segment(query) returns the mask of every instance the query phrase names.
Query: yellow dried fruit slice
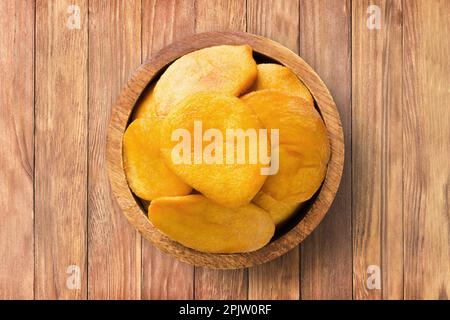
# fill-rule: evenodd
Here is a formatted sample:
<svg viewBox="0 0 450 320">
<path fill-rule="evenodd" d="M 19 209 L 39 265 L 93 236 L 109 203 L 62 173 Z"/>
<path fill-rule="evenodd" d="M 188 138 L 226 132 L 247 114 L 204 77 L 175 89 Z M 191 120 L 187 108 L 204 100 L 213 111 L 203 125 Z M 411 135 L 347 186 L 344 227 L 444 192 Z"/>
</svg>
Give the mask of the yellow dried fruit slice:
<svg viewBox="0 0 450 320">
<path fill-rule="evenodd" d="M 326 162 L 322 159 L 316 158 L 316 152 L 313 150 L 305 150 L 301 152 L 294 150 L 289 146 L 285 146 L 281 145 L 279 149 L 279 162 L 280 164 L 278 173 L 268 177 L 261 190 L 270 195 L 275 199 L 279 201 L 294 202 L 302 202 L 310 199 L 319 188 L 326 174 Z"/>
<path fill-rule="evenodd" d="M 161 132 L 161 151 L 169 167 L 184 181 L 203 194 L 208 198 L 225 207 L 235 208 L 248 204 L 262 186 L 267 176 L 261 174 L 262 165 L 258 158 L 252 157 L 259 148 L 259 140 L 245 139 L 245 144 L 239 143 L 237 139 L 233 139 L 227 144 L 227 130 L 235 129 L 252 132 L 258 132 L 263 126 L 251 109 L 238 98 L 214 93 L 197 93 L 185 99 L 165 118 Z M 204 133 L 205 140 L 198 149 L 194 149 L 195 141 L 201 141 Z M 227 159 L 227 150 L 234 150 L 234 154 L 230 152 L 232 162 Z M 243 154 L 241 163 L 238 162 L 238 148 Z M 189 146 L 184 150 L 180 146 L 187 141 Z M 180 131 L 190 139 L 175 134 Z M 213 134 L 206 140 L 208 133 Z M 270 155 L 270 145 L 265 150 L 269 149 Z"/>
<path fill-rule="evenodd" d="M 185 246 L 202 252 L 215 253 L 234 253 L 255 251 L 268 243 L 273 236 L 275 227 L 271 217 L 267 212 L 253 204 L 249 204 L 235 209 L 226 208 L 218 205 L 201 195 L 189 195 L 181 197 L 166 197 L 153 200 L 149 208 L 149 219 L 151 223 L 169 237 Z"/>
<path fill-rule="evenodd" d="M 190 193 L 192 188 L 175 175 L 167 166 L 163 160 L 160 151 L 160 130 L 161 120 L 153 118 L 147 118 L 145 119 L 138 119 L 132 122 L 125 131 L 123 142 L 123 147 L 124 167 L 128 182 L 131 189 L 136 195 L 145 200 L 151 200 L 158 197 L 165 196 L 170 196 L 185 195 Z"/>
<path fill-rule="evenodd" d="M 261 191 L 255 197 L 252 201 L 254 204 L 268 212 L 271 216 L 276 226 L 278 227 L 284 224 L 296 211 L 300 207 L 302 203 L 296 202 L 292 202 L 278 201 L 269 195 Z"/>
<path fill-rule="evenodd" d="M 247 94 L 241 99 L 252 108 L 266 127 L 270 129 L 279 129 L 279 148 L 271 151 L 274 156 L 278 151 L 279 159 L 279 170 L 277 174 L 268 177 L 261 190 L 278 201 L 301 202 L 308 200 L 319 188 L 325 176 L 330 153 L 329 143 L 325 126 L 318 112 L 303 98 L 287 94 L 277 90 L 263 90 Z"/>
<path fill-rule="evenodd" d="M 238 96 L 251 86 L 255 79 L 257 74 L 256 64 L 252 56 L 252 50 L 250 46 L 246 45 L 237 46 L 229 45 L 221 45 L 198 50 L 185 55 L 171 64 L 156 83 L 153 95 L 157 115 L 164 116 L 179 102 L 193 93 L 205 91 L 221 93 Z"/>
<path fill-rule="evenodd" d="M 258 117 L 267 129 L 279 129 L 280 137 L 279 136 L 280 144 L 289 145 L 303 149 L 322 141 L 326 140 L 326 130 L 322 120 L 319 114 L 311 104 L 304 99 L 294 95 L 290 95 L 278 90 L 270 89 L 266 90 L 256 91 L 243 96 L 241 99 L 256 113 Z"/>
<path fill-rule="evenodd" d="M 305 99 L 312 105 L 314 104 L 314 100 L 309 90 L 297 76 L 288 68 L 278 64 L 269 63 L 265 64 L 257 64 L 258 74 L 257 79 L 252 87 L 251 91 L 256 91 L 268 89 L 276 89 L 292 95 L 297 95 Z"/>
<path fill-rule="evenodd" d="M 133 121 L 134 119 L 145 118 L 151 118 L 156 116 L 155 105 L 154 98 L 153 100 L 153 95 L 154 85 L 151 85 L 151 87 L 147 89 L 143 97 L 139 100 L 137 105 L 135 107 L 133 115 Z"/>
</svg>

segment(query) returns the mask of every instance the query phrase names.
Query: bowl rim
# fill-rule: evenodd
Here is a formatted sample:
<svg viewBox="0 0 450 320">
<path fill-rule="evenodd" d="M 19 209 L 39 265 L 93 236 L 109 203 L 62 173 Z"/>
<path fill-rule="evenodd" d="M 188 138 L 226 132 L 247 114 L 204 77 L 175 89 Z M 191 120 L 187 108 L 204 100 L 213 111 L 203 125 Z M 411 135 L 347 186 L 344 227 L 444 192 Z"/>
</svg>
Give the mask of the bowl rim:
<svg viewBox="0 0 450 320">
<path fill-rule="evenodd" d="M 328 211 L 336 195 L 342 175 L 344 162 L 344 140 L 342 127 L 338 110 L 329 91 L 318 75 L 305 61 L 292 51 L 277 42 L 264 37 L 243 32 L 207 32 L 196 34 L 170 44 L 155 54 L 135 71 L 120 94 L 112 109 L 112 113 L 107 135 L 106 152 L 107 169 L 112 190 L 116 200 L 123 213 L 132 225 L 148 240 L 160 250 L 176 257 L 184 262 L 198 266 L 221 269 L 234 269 L 255 266 L 272 260 L 288 252 L 304 240 L 320 223 Z M 149 83 L 159 74 L 160 70 L 187 53 L 203 48 L 223 44 L 237 45 L 246 44 L 251 46 L 254 52 L 268 57 L 291 69 L 304 83 L 312 93 L 326 126 L 331 149 L 326 176 L 316 198 L 301 220 L 287 232 L 258 250 L 252 252 L 231 254 L 219 254 L 205 253 L 188 248 L 172 240 L 153 226 L 142 210 L 128 186 L 123 165 L 122 143 L 123 135 L 133 111 L 135 104 Z"/>
</svg>

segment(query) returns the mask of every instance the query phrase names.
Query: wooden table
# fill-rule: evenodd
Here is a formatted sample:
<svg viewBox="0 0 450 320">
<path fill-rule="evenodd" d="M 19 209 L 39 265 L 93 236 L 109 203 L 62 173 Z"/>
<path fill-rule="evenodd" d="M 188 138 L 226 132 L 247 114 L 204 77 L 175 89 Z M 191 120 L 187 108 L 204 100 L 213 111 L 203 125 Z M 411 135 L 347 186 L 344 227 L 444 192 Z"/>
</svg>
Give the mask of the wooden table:
<svg viewBox="0 0 450 320">
<path fill-rule="evenodd" d="M 319 0 L 260 1 L 256 0 L 104 1 L 94 0 L 22 1 L 5 0 L 0 2 L 0 58 L 1 64 L 0 107 L 0 298 L 58 299 L 165 299 L 169 298 L 222 299 L 380 299 L 450 298 L 450 58 L 450 0 L 422 0 Z M 112 197 L 105 168 L 105 140 L 111 105 L 135 68 L 165 45 L 190 34 L 212 30 L 239 30 L 267 36 L 298 52 L 326 82 L 340 110 L 346 138 L 346 164 L 339 194 L 329 214 L 316 231 L 299 247 L 274 262 L 246 270 L 222 271 L 194 268 L 158 252 L 131 227 L 120 212 Z"/>
</svg>

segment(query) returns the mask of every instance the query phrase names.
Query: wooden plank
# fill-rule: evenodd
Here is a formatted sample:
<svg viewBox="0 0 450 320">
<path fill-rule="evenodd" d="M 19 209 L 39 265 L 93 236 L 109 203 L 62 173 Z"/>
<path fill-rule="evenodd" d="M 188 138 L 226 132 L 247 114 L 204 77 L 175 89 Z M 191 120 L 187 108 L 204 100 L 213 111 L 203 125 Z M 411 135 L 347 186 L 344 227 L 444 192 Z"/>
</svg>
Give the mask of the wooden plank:
<svg viewBox="0 0 450 320">
<path fill-rule="evenodd" d="M 404 147 L 403 166 L 404 188 L 403 192 L 404 202 L 404 287 L 404 298 L 409 299 L 450 299 L 450 217 L 449 213 L 450 177 L 449 157 L 450 153 L 449 139 L 450 135 L 450 92 L 449 88 L 450 78 L 450 45 L 448 38 L 450 31 L 450 22 L 448 14 L 450 10 L 450 1 L 423 1 L 404 1 L 403 102 L 403 135 Z"/>
<path fill-rule="evenodd" d="M 2 70 L 2 84 L 0 88 L 0 127 L 2 131 L 0 138 L 0 166 L 1 170 L 0 189 L 0 226 L 7 226 L 0 233 L 0 299 L 32 299 L 34 295 L 34 235 L 33 231 L 34 217 L 33 192 L 34 170 L 33 122 L 34 104 L 34 20 L 35 8 L 33 2 L 1 1 L 0 6 L 0 70 Z"/>
<path fill-rule="evenodd" d="M 87 13 L 87 1 L 77 0 L 74 13 L 68 13 L 69 6 L 74 1 L 46 1 L 38 0 L 36 4 L 36 94 L 35 117 L 35 262 L 35 295 L 37 299 L 72 299 L 87 298 L 86 253 L 87 193 L 87 60 L 88 50 Z M 80 29 L 76 28 L 76 22 L 72 21 L 73 30 L 67 26 L 70 16 L 76 15 L 75 10 L 81 17 Z"/>
<path fill-rule="evenodd" d="M 195 0 L 195 29 L 196 33 L 212 31 L 246 31 L 246 1 L 240 0 L 215 0 L 213 6 L 209 0 Z"/>
<path fill-rule="evenodd" d="M 382 57 L 376 48 L 382 47 L 381 32 L 374 30 L 369 30 L 365 23 L 368 18 L 366 11 L 369 4 L 367 0 L 359 5 L 354 2 L 353 6 L 352 25 L 352 52 L 354 56 L 352 60 L 352 107 L 353 115 L 352 124 L 353 198 L 353 212 L 354 232 L 353 236 L 354 264 L 354 299 L 378 299 L 382 297 L 380 288 L 368 289 L 366 282 L 368 277 L 367 270 L 370 265 L 381 267 L 381 240 L 382 181 L 381 156 L 382 152 L 383 114 L 381 109 L 382 103 L 382 77 L 383 67 L 380 63 Z M 376 65 L 368 65 L 373 61 L 377 61 Z M 371 90 L 365 90 L 368 86 Z"/>
<path fill-rule="evenodd" d="M 246 299 L 248 295 L 248 289 L 247 270 L 243 269 L 239 270 L 217 270 L 202 268 L 195 268 L 195 286 L 194 299 Z M 196 32 L 216 31 L 246 31 L 246 10 L 245 1 L 239 0 L 217 0 L 212 6 L 210 1 L 204 0 L 195 0 L 195 16 L 196 20 L 195 29 Z"/>
<path fill-rule="evenodd" d="M 299 268 L 299 248 L 297 247 L 291 251 L 271 262 L 258 266 L 249 269 L 249 300 L 298 300 L 300 292 L 299 281 L 300 281 L 299 277 L 300 273 Z"/>
<path fill-rule="evenodd" d="M 402 92 L 399 84 L 402 80 L 402 22 L 401 1 L 383 1 L 360 1 L 353 4 L 352 52 L 353 84 L 352 88 L 353 128 L 353 188 L 354 206 L 353 210 L 354 224 L 354 295 L 356 299 L 401 299 L 403 295 L 403 264 L 402 193 Z M 381 273 L 381 286 L 377 286 L 375 278 L 371 282 L 372 286 L 367 283 L 371 273 L 375 277 L 380 275 L 378 271 L 369 270 L 371 265 L 378 267 Z M 369 17 L 376 17 L 378 9 L 380 14 L 380 29 L 369 29 L 367 21 L 377 22 Z"/>
<path fill-rule="evenodd" d="M 350 44 L 350 1 L 308 1 L 300 0 L 300 55 L 311 65 L 324 81 L 331 93 L 339 110 L 344 131 L 345 147 L 346 145 L 344 171 L 339 190 L 332 206 L 326 217 L 319 226 L 302 244 L 301 259 L 301 296 L 305 299 L 352 299 L 352 259 L 351 236 L 351 118 L 350 87 L 351 83 Z M 339 46 L 330 46 L 329 43 L 339 43 Z"/>
<path fill-rule="evenodd" d="M 89 8 L 89 195 L 89 299 L 139 299 L 141 290 L 141 237 L 128 222 L 121 212 L 112 194 L 106 171 L 105 154 L 106 137 L 111 108 L 120 91 L 132 73 L 141 63 L 141 11 L 140 2 L 114 0 L 116 1 L 89 1 Z"/>
<path fill-rule="evenodd" d="M 299 2 L 296 0 L 275 2 L 266 0 L 262 1 L 251 0 L 247 2 L 248 32 L 265 36 L 281 43 L 295 52 L 298 52 L 299 18 Z M 269 263 L 249 269 L 249 299 L 299 299 L 299 249 L 295 248 L 285 255 Z"/>
<path fill-rule="evenodd" d="M 402 38 L 403 21 L 402 1 L 384 1 L 380 6 L 384 10 L 385 26 L 382 30 L 384 34 L 384 62 L 382 96 L 383 117 L 384 117 L 382 161 L 383 189 L 382 236 L 382 263 L 381 267 L 382 279 L 382 299 L 403 299 L 403 196 L 402 192 L 403 188 L 402 176 L 403 172 L 402 163 L 403 152 L 402 133 L 403 126 L 402 105 L 402 90 L 398 85 L 402 80 L 402 71 L 403 67 L 402 54 L 403 47 Z"/>
<path fill-rule="evenodd" d="M 248 274 L 246 269 L 226 270 L 218 270 L 202 268 L 195 267 L 195 300 L 208 300 L 212 299 L 225 300 L 246 300 L 248 295 Z"/>
<path fill-rule="evenodd" d="M 194 33 L 195 23 L 194 19 L 195 13 L 193 0 L 184 0 L 180 1 L 176 0 L 165 1 L 151 0 L 144 0 L 142 3 L 142 61 L 150 59 L 151 55 L 172 42 Z M 154 247 L 147 241 L 143 239 L 142 248 L 142 299 L 193 299 L 194 281 L 194 268 L 168 255 L 162 253 Z"/>
<path fill-rule="evenodd" d="M 278 1 L 262 0 L 247 0 L 247 30 L 248 32 L 261 35 L 277 41 L 297 53 L 299 49 L 299 0 Z"/>
<path fill-rule="evenodd" d="M 166 1 L 150 0 L 142 0 L 142 60 L 144 61 L 150 58 L 152 54 L 158 52 L 159 50 L 175 41 L 191 35 L 195 32 L 195 0 L 170 0 Z"/>
</svg>

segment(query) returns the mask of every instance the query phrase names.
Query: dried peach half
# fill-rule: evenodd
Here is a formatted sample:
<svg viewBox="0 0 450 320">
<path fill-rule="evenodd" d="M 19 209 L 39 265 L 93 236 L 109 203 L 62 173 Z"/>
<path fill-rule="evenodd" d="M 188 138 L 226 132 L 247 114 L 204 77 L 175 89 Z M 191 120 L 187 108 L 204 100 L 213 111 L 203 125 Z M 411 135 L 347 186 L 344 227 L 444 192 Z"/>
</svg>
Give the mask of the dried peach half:
<svg viewBox="0 0 450 320">
<path fill-rule="evenodd" d="M 275 227 L 271 217 L 267 212 L 253 204 L 249 204 L 235 209 L 225 208 L 209 200 L 201 195 L 187 195 L 189 196 L 157 198 L 151 202 L 148 214 L 151 223 L 169 237 L 185 246 L 202 252 L 215 253 L 234 253 L 255 251 L 268 243 L 273 236 Z"/>
<path fill-rule="evenodd" d="M 277 174 L 268 177 L 261 190 L 270 195 L 275 199 L 279 201 L 294 202 L 302 202 L 310 199 L 319 188 L 326 174 L 326 161 L 319 158 L 317 150 L 309 149 L 311 150 L 298 151 L 289 146 L 281 145 L 279 148 L 279 170 Z"/>
<path fill-rule="evenodd" d="M 258 75 L 256 80 L 252 87 L 251 91 L 256 91 L 268 89 L 276 89 L 292 95 L 297 95 L 303 98 L 312 104 L 314 104 L 314 100 L 309 90 L 297 76 L 288 68 L 278 64 L 271 63 L 257 64 Z"/>
<path fill-rule="evenodd" d="M 285 222 L 295 213 L 296 209 L 300 207 L 302 203 L 296 202 L 278 201 L 265 192 L 260 191 L 254 198 L 251 202 L 268 212 L 271 216 L 274 222 L 277 227 L 281 226 Z"/>
<path fill-rule="evenodd" d="M 325 176 L 330 151 L 326 128 L 318 112 L 305 99 L 276 90 L 262 90 L 247 94 L 241 99 L 252 108 L 259 118 L 268 129 L 279 129 L 279 148 L 271 150 L 272 154 L 279 153 L 279 169 L 277 174 L 269 176 L 261 190 L 278 201 L 299 202 L 308 200 L 319 188 Z"/>
<path fill-rule="evenodd" d="M 255 79 L 257 74 L 257 67 L 252 55 L 252 50 L 250 46 L 246 45 L 235 46 L 231 45 L 222 45 L 205 48 L 195 51 L 183 56 L 171 64 L 159 79 L 154 88 L 153 97 L 155 105 L 156 114 L 160 116 L 164 116 L 168 114 L 171 108 L 188 96 L 197 92 L 205 91 L 221 93 L 238 96 L 251 86 Z"/>
<path fill-rule="evenodd" d="M 235 208 L 248 204 L 262 186 L 267 176 L 261 174 L 261 169 L 264 165 L 257 156 L 258 150 L 263 148 L 251 133 L 263 128 L 262 124 L 252 110 L 237 97 L 214 93 L 197 93 L 188 97 L 178 104 L 172 112 L 164 119 L 161 131 L 161 151 L 169 167 L 184 181 L 213 201 L 225 207 Z M 238 140 L 234 134 L 240 132 L 250 133 L 244 140 Z M 270 144 L 264 147 L 270 155 Z"/>
<path fill-rule="evenodd" d="M 281 145 L 289 145 L 303 149 L 315 144 L 317 138 L 319 142 L 326 138 L 326 130 L 322 120 L 319 114 L 311 104 L 303 98 L 285 93 L 279 90 L 270 89 L 247 93 L 241 99 L 256 113 L 258 117 L 267 129 L 279 129 L 279 140 Z"/>
<path fill-rule="evenodd" d="M 146 118 L 156 117 L 155 104 L 155 102 L 153 96 L 154 84 L 152 84 L 150 88 L 147 89 L 144 95 L 139 101 L 139 102 L 135 107 L 133 115 L 133 119 Z"/>
<path fill-rule="evenodd" d="M 132 122 L 125 131 L 123 141 L 123 147 L 124 167 L 128 182 L 131 189 L 136 195 L 145 200 L 152 200 L 155 198 L 163 196 L 170 196 L 185 195 L 190 193 L 192 188 L 175 175 L 165 164 L 160 153 L 160 130 L 161 120 L 154 118 L 148 118 L 144 119 L 138 119 Z"/>
</svg>

